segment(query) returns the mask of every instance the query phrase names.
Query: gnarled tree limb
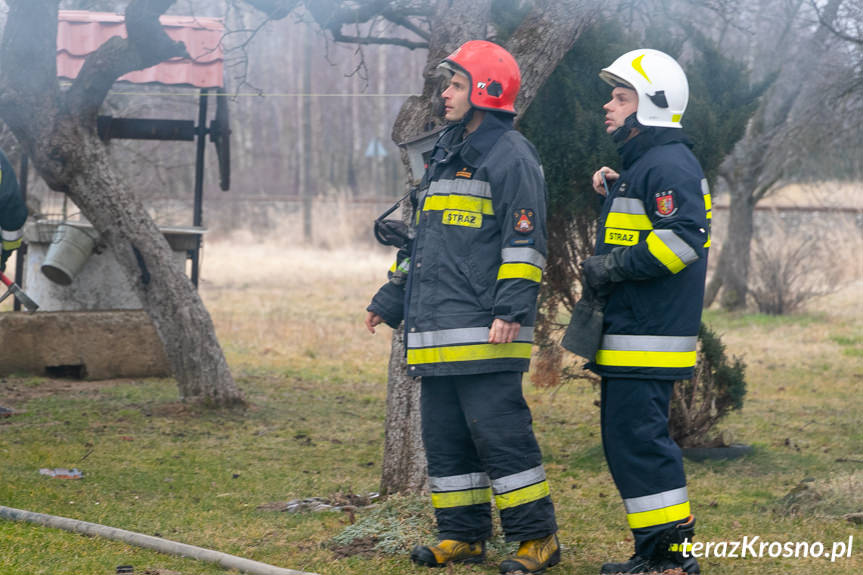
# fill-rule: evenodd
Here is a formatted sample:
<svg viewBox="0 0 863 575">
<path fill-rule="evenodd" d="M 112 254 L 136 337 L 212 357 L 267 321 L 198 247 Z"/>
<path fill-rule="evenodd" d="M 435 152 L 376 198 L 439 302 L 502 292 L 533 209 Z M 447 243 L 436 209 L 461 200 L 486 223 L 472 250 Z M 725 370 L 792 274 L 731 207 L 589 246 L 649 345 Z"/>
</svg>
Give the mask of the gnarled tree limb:
<svg viewBox="0 0 863 575">
<path fill-rule="evenodd" d="M 98 111 L 109 91 L 118 78 L 132 71 L 144 69 L 175 57 L 190 57 L 183 43 L 174 41 L 168 36 L 159 20 L 160 16 L 173 4 L 175 0 L 135 0 L 128 5 L 125 13 L 127 38 L 112 37 L 86 58 L 83 67 L 67 93 L 67 110 L 77 115 L 84 121 L 89 121 Z"/>
</svg>

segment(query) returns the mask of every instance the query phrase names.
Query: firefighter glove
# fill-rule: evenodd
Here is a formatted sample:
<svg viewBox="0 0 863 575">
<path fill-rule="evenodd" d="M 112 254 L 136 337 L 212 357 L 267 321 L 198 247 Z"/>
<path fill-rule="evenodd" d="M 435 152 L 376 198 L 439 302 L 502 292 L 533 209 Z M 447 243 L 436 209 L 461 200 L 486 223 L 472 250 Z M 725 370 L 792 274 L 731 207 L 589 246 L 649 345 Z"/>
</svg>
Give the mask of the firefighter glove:
<svg viewBox="0 0 863 575">
<path fill-rule="evenodd" d="M 600 297 L 607 296 L 612 283 L 623 281 L 630 278 L 623 266 L 624 248 L 615 248 L 611 253 L 591 256 L 584 260 L 581 265 L 585 281 L 588 287 Z"/>
<path fill-rule="evenodd" d="M 2 242 L 2 253 L 0 253 L 0 272 L 5 271 L 7 261 L 13 252 L 21 246 L 22 241 L 19 237 L 19 239 L 10 241 L 4 240 Z"/>
</svg>

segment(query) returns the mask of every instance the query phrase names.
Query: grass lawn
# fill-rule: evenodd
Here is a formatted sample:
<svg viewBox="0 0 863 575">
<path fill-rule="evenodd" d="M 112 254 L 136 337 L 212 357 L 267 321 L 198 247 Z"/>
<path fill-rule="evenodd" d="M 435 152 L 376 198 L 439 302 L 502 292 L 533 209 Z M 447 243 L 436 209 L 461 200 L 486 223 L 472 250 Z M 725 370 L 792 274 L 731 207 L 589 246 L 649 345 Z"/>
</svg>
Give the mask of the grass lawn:
<svg viewBox="0 0 863 575">
<path fill-rule="evenodd" d="M 238 382 L 251 403 L 246 411 L 208 412 L 180 403 L 172 379 L 79 382 L 24 376 L 0 378 L 0 404 L 24 412 L 0 421 L 0 505 L 94 522 L 192 544 L 275 565 L 329 575 L 428 573 L 410 564 L 403 550 L 428 538 L 432 532 L 430 503 L 423 497 L 400 497 L 351 511 L 287 512 L 271 510 L 266 505 L 312 497 L 339 499 L 378 491 L 383 443 L 389 328 L 372 337 L 362 327 L 363 309 L 391 262 L 389 253 L 303 250 L 280 246 L 239 247 L 208 244 L 201 291 Z M 830 552 L 833 542 L 854 542 L 850 558 L 712 558 L 701 561 L 704 574 L 863 574 L 863 527 L 841 517 L 863 508 L 863 284 L 857 283 L 812 303 L 798 315 L 779 318 L 708 311 L 704 319 L 721 335 L 730 355 L 742 356 L 747 364 L 748 393 L 742 410 L 731 415 L 721 427 L 737 441 L 755 446 L 744 459 L 686 464 L 699 541 L 740 541 L 758 536 L 762 542 L 822 542 Z M 628 558 L 632 544 L 621 503 L 604 462 L 599 437 L 598 391 L 585 382 L 548 390 L 525 385 L 558 514 L 564 561 L 549 573 L 593 575 L 604 560 Z M 113 541 L 0 519 L 0 575 L 111 574 L 118 565 L 133 565 L 136 573 L 224 574 L 216 565 L 161 554 Z M 454 566 L 445 573 L 494 574 L 507 549 L 496 540 L 486 566 Z M 41 477 L 39 468 L 76 467 L 85 474 L 79 481 Z M 362 537 L 345 545 L 345 528 Z"/>
</svg>

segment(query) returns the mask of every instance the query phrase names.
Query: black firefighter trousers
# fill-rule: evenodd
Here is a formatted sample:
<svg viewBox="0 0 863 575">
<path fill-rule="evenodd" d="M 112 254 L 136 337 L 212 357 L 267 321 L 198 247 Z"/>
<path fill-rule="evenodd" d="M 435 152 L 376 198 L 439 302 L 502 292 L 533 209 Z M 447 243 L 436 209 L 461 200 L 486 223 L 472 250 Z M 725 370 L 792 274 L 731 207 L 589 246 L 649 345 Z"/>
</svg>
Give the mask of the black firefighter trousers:
<svg viewBox="0 0 863 575">
<path fill-rule="evenodd" d="M 668 432 L 668 415 L 673 382 L 666 380 L 603 378 L 601 385 L 601 424 L 603 448 L 611 474 L 624 502 L 628 522 L 634 536 L 636 554 L 647 558 L 651 557 L 662 532 L 675 524 L 685 521 L 691 515 L 681 451 Z"/>
<path fill-rule="evenodd" d="M 491 500 L 493 494 L 507 541 L 522 541 L 544 537 L 558 530 L 538 444 L 533 433 L 531 413 L 522 393 L 522 372 L 499 372 L 473 375 L 422 377 L 421 393 L 422 432 L 427 457 L 430 488 L 440 538 L 471 542 L 488 539 L 492 535 Z"/>
</svg>

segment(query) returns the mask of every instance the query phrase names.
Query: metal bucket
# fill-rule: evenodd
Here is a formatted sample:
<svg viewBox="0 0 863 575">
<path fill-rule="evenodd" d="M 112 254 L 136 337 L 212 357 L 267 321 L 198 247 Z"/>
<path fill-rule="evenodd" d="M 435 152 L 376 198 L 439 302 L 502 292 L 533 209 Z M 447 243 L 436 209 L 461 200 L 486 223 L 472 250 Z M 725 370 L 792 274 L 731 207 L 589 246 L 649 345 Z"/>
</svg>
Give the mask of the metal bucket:
<svg viewBox="0 0 863 575">
<path fill-rule="evenodd" d="M 49 280 L 67 287 L 82 268 L 93 251 L 95 244 L 95 232 L 86 230 L 80 227 L 66 224 L 59 224 L 55 231 L 44 261 L 41 267 L 41 271 Z"/>
</svg>

